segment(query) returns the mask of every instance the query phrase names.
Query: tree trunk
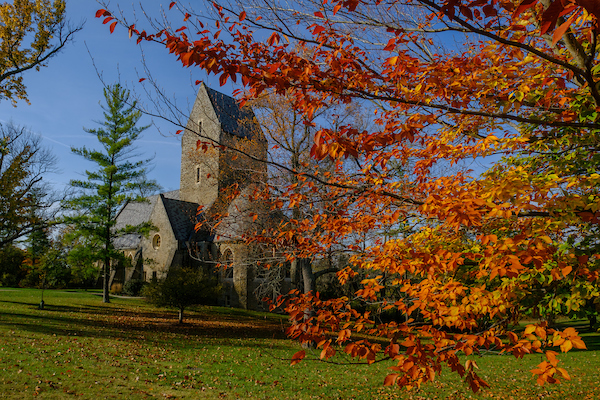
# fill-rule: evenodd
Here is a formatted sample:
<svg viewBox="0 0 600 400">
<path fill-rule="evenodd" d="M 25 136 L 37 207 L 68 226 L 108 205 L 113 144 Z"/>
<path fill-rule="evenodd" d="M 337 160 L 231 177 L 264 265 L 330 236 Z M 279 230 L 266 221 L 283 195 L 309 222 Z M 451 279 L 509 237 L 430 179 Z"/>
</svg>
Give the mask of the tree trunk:
<svg viewBox="0 0 600 400">
<path fill-rule="evenodd" d="M 312 268 L 312 264 L 310 259 L 304 258 L 297 261 L 299 262 L 303 280 L 303 291 L 305 295 L 311 292 L 314 294 L 316 292 L 316 288 L 314 274 Z M 308 308 L 304 310 L 304 319 L 305 321 L 315 316 L 315 312 L 312 308 Z M 302 343 L 302 347 L 306 349 L 313 349 L 316 347 L 316 343 L 312 341 Z"/>
<path fill-rule="evenodd" d="M 589 314 L 589 329 L 590 331 L 594 331 L 594 326 L 596 325 L 597 321 L 597 315 L 595 314 Z"/>
<path fill-rule="evenodd" d="M 104 267 L 103 288 L 103 302 L 106 303 L 110 303 L 109 291 L 110 275 L 110 258 L 106 257 L 104 261 Z"/>
<path fill-rule="evenodd" d="M 184 308 L 180 307 L 179 309 L 178 322 L 180 324 L 184 323 L 183 322 L 183 318 Z"/>
<path fill-rule="evenodd" d="M 314 293 L 316 290 L 315 278 L 313 273 L 311 260 L 306 258 L 298 260 L 301 271 L 303 282 L 303 291 L 305 295 L 312 291 Z"/>
</svg>

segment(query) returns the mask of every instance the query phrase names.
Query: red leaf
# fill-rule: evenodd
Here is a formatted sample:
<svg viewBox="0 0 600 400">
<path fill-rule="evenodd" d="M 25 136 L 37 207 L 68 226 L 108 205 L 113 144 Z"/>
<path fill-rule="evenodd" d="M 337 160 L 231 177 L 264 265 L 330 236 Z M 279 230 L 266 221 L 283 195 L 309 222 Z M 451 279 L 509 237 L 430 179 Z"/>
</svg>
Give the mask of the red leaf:
<svg viewBox="0 0 600 400">
<path fill-rule="evenodd" d="M 147 79 L 145 78 L 141 78 L 140 80 L 139 78 L 139 83 L 143 82 L 143 81 Z"/>
<path fill-rule="evenodd" d="M 305 356 L 305 352 L 306 351 L 302 350 L 294 354 L 291 361 L 291 365 L 294 365 L 300 362 Z"/>
<path fill-rule="evenodd" d="M 132 25 L 128 28 L 128 33 L 130 39 L 135 31 L 137 34 L 137 31 L 135 29 L 135 25 L 136 24 Z"/>
<path fill-rule="evenodd" d="M 246 12 L 244 11 L 242 11 L 239 16 L 239 20 L 240 22 L 245 20 L 246 18 Z"/>
<path fill-rule="evenodd" d="M 586 264 L 588 262 L 589 258 L 589 256 L 587 255 L 580 255 L 582 256 L 577 256 L 577 257 L 579 264 Z"/>
<path fill-rule="evenodd" d="M 273 32 L 268 39 L 267 42 L 268 45 L 272 46 L 274 43 L 277 44 L 279 43 L 279 34 L 275 32 Z"/>
<path fill-rule="evenodd" d="M 115 28 L 117 24 L 117 21 L 113 22 L 110 26 L 110 31 L 111 35 L 113 33 Z"/>
<path fill-rule="evenodd" d="M 110 16 L 106 18 L 105 18 L 102 23 L 105 24 L 106 24 L 114 19 L 114 18 Z"/>
<path fill-rule="evenodd" d="M 539 0 L 523 0 L 520 5 L 519 5 L 515 11 L 512 16 L 513 19 L 517 18 L 521 13 L 530 8 L 534 6 L 538 1 Z"/>
<path fill-rule="evenodd" d="M 314 13 L 314 17 L 315 16 L 319 18 L 324 18 L 323 14 L 319 11 L 318 11 Z"/>
<path fill-rule="evenodd" d="M 184 21 L 186 21 L 192 16 L 188 13 L 186 13 L 184 17 Z"/>
<path fill-rule="evenodd" d="M 540 32 L 542 35 L 549 31 L 551 31 L 555 26 L 559 17 L 559 16 L 563 15 L 570 10 L 574 9 L 574 7 L 569 7 L 565 8 L 560 0 L 556 0 L 550 4 L 550 6 L 543 12 L 541 20 Z"/>
<path fill-rule="evenodd" d="M 183 130 L 178 130 L 177 129 L 176 134 L 179 134 L 183 132 Z"/>
<path fill-rule="evenodd" d="M 111 13 L 108 11 L 104 9 L 100 9 L 96 11 L 95 17 L 98 18 L 105 16 L 111 16 Z"/>
<path fill-rule="evenodd" d="M 313 31 L 313 34 L 316 35 L 325 30 L 326 29 L 322 26 L 317 25 L 317 27 L 316 25 Z"/>
<path fill-rule="evenodd" d="M 195 85 L 198 85 L 203 82 L 200 80 L 196 80 L 195 83 Z"/>
<path fill-rule="evenodd" d="M 384 51 L 390 51 L 394 50 L 396 46 L 396 42 L 394 38 L 393 38 L 389 40 L 388 43 L 384 49 Z"/>
<path fill-rule="evenodd" d="M 169 6 L 169 10 L 170 9 L 174 6 L 175 6 L 176 2 L 174 1 L 172 1 Z"/>
<path fill-rule="evenodd" d="M 473 19 L 473 15 L 470 9 L 471 8 L 469 8 L 465 6 L 461 6 L 459 7 L 461 14 L 463 14 L 467 19 L 471 20 Z"/>
<path fill-rule="evenodd" d="M 227 81 L 228 77 L 229 77 L 227 73 L 223 73 L 220 77 L 219 80 L 221 86 L 224 86 Z"/>
</svg>

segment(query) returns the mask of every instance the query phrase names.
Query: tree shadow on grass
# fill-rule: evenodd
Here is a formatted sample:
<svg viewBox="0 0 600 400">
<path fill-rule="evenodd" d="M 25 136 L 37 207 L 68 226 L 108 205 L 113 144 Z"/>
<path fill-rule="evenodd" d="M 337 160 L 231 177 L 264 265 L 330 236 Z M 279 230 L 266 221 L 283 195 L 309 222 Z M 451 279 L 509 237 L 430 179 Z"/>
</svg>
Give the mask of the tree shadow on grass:
<svg viewBox="0 0 600 400">
<path fill-rule="evenodd" d="M 224 344 L 231 344 L 231 339 L 282 339 L 286 337 L 283 331 L 285 327 L 268 320 L 262 320 L 258 318 L 244 318 L 237 321 L 232 318 L 223 318 L 218 314 L 189 312 L 182 325 L 177 323 L 177 312 L 171 312 L 132 310 L 125 307 L 109 307 L 85 305 L 57 305 L 47 304 L 43 310 L 37 310 L 37 304 L 14 301 L 3 302 L 26 306 L 21 312 L 17 310 L 0 310 L 0 325 L 12 329 L 18 329 L 50 335 L 56 335 L 103 338 L 116 338 L 133 341 L 146 340 L 168 340 L 173 335 L 187 337 L 209 338 L 218 340 L 222 339 Z M 264 345 L 270 348 L 274 347 L 272 342 Z"/>
</svg>

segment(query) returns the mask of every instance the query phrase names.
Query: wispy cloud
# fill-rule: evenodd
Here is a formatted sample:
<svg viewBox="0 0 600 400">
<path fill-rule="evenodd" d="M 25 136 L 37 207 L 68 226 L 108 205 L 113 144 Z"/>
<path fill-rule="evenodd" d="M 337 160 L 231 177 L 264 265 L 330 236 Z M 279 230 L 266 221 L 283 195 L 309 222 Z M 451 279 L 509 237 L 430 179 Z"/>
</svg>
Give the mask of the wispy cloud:
<svg viewBox="0 0 600 400">
<path fill-rule="evenodd" d="M 43 135 L 42 136 L 43 138 L 47 140 L 58 144 L 65 147 L 70 148 L 71 148 L 71 146 L 64 143 L 48 137 Z"/>
</svg>

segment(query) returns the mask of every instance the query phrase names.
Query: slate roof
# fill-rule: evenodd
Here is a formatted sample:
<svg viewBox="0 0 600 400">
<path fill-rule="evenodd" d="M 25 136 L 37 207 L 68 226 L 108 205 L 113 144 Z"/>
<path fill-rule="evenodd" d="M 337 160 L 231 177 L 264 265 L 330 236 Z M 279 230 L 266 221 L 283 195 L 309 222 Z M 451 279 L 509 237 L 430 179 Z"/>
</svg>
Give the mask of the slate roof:
<svg viewBox="0 0 600 400">
<path fill-rule="evenodd" d="M 185 241 L 189 240 L 194 230 L 196 219 L 196 215 L 199 204 L 179 200 L 179 191 L 177 191 L 177 196 L 169 196 L 171 192 L 160 195 L 164 205 L 176 239 L 179 241 Z"/>
<path fill-rule="evenodd" d="M 196 203 L 186 202 L 179 200 L 179 191 L 177 190 L 148 197 L 148 202 L 140 203 L 136 203 L 132 202 L 125 205 L 120 211 L 117 217 L 116 229 L 120 229 L 124 228 L 128 225 L 134 226 L 149 221 L 153 210 L 159 200 L 163 203 L 172 229 L 177 240 L 184 242 L 190 239 L 194 231 L 196 220 L 196 213 L 199 205 Z M 139 246 L 142 236 L 137 234 L 128 234 L 114 239 L 114 245 L 116 249 L 133 249 Z"/>
<path fill-rule="evenodd" d="M 121 209 L 117 215 L 116 229 L 121 229 L 128 225 L 134 226 L 149 221 L 157 201 L 161 200 L 164 206 L 176 239 L 183 242 L 189 240 L 192 235 L 196 221 L 196 213 L 198 209 L 198 204 L 179 200 L 179 190 L 174 190 L 170 192 L 163 193 L 148 197 L 148 202 L 142 203 L 128 203 Z M 114 245 L 116 249 L 134 249 L 139 247 L 142 236 L 137 234 L 127 234 L 114 239 Z"/>
<path fill-rule="evenodd" d="M 147 202 L 129 202 L 118 212 L 116 219 L 115 229 L 123 229 L 128 225 L 135 226 L 143 223 L 149 221 L 152 212 L 158 199 L 159 195 L 155 195 L 148 197 Z M 114 239 L 113 243 L 116 249 L 132 249 L 137 248 L 141 240 L 142 236 L 138 234 L 127 234 Z"/>
<path fill-rule="evenodd" d="M 255 115 L 251 107 L 247 106 L 240 108 L 237 100 L 231 97 L 205 86 L 212 105 L 217 115 L 223 131 L 236 136 L 244 138 L 252 138 L 255 134 L 257 129 L 260 129 L 257 124 Z"/>
</svg>

